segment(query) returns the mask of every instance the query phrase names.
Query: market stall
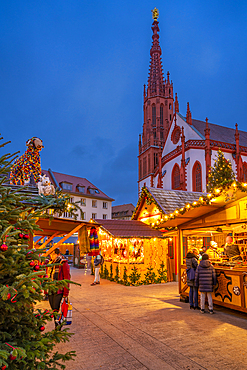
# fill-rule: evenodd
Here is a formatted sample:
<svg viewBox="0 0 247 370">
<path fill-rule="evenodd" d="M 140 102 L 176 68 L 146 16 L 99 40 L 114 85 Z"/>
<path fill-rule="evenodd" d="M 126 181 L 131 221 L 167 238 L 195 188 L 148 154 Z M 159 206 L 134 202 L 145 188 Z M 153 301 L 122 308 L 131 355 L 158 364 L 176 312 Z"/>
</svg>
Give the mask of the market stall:
<svg viewBox="0 0 247 370">
<path fill-rule="evenodd" d="M 105 261 L 105 267 L 110 274 L 112 271 L 113 277 L 117 275 L 121 281 L 123 278 L 124 272 L 129 276 L 133 270 L 133 267 L 140 275 L 139 282 L 145 280 L 145 275 L 149 269 L 158 278 L 160 269 L 166 270 L 167 266 L 168 243 L 160 231 L 154 230 L 150 227 L 142 222 L 138 221 L 122 220 L 99 220 L 101 225 L 98 232 L 100 249 Z"/>
<path fill-rule="evenodd" d="M 186 211 L 177 212 L 177 216 L 174 216 L 176 210 L 167 217 L 166 226 L 171 227 L 176 227 L 180 246 L 178 255 L 179 269 L 179 290 L 181 297 L 189 296 L 189 288 L 187 285 L 185 258 L 187 251 L 196 248 L 198 251 L 204 246 L 209 257 L 216 270 L 217 278 L 217 284 L 214 290 L 213 297 L 214 303 L 223 306 L 245 312 L 247 312 L 247 207 L 247 195 L 245 190 L 246 184 L 238 187 L 234 186 L 226 191 L 218 189 L 214 194 L 205 195 L 198 203 L 193 205 L 188 203 Z M 160 227 L 164 227 L 164 223 L 160 223 Z"/>
</svg>

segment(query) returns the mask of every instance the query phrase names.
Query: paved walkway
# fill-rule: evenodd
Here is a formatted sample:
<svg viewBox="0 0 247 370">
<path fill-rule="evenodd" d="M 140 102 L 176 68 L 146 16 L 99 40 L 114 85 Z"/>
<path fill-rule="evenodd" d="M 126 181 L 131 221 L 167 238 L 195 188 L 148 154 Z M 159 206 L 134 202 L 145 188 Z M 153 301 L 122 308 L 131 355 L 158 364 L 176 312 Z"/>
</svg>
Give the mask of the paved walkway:
<svg viewBox="0 0 247 370">
<path fill-rule="evenodd" d="M 247 369 L 247 318 L 245 314 L 233 314 L 230 310 L 216 309 L 213 316 L 206 312 L 203 316 L 199 311 L 189 310 L 189 304 L 179 302 L 178 283 L 173 283 L 135 287 L 127 287 L 102 279 L 100 285 L 90 286 L 93 278 L 88 271 L 71 268 L 72 280 L 81 283 L 81 287 L 71 285 L 70 299 L 73 305 L 73 323 L 70 330 L 75 333 L 69 343 L 57 345 L 59 351 L 76 350 L 77 354 L 76 360 L 67 363 L 66 370 L 118 370 L 122 369 L 133 370 L 164 370 L 180 369 L 193 370 L 205 369 L 220 370 L 242 370 Z M 43 302 L 43 306 L 47 306 L 48 302 Z"/>
</svg>

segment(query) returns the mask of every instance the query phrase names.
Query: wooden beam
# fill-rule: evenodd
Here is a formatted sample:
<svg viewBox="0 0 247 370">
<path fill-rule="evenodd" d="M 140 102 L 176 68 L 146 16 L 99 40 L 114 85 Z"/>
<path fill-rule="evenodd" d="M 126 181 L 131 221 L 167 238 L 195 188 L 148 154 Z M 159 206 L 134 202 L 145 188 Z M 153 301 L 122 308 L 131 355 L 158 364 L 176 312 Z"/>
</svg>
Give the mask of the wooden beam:
<svg viewBox="0 0 247 370">
<path fill-rule="evenodd" d="M 66 240 L 72 235 L 78 231 L 83 225 L 84 224 L 81 224 L 77 226 L 60 240 L 60 241 L 51 247 L 44 255 L 45 257 L 49 255 L 51 253 L 57 248 Z"/>
<path fill-rule="evenodd" d="M 57 236 L 59 232 L 56 232 L 52 235 L 39 247 L 37 248 L 41 249 L 45 248 L 48 243 L 56 236 Z"/>
<path fill-rule="evenodd" d="M 35 247 L 44 236 L 42 236 L 34 243 L 34 247 Z"/>
</svg>

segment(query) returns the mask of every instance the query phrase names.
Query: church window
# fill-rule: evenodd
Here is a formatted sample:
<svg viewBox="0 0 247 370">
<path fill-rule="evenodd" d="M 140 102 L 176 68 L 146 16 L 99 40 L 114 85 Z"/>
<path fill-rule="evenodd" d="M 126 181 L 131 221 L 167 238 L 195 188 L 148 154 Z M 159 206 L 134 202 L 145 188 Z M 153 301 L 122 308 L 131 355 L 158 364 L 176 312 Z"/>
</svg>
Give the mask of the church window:
<svg viewBox="0 0 247 370">
<path fill-rule="evenodd" d="M 156 106 L 154 105 L 152 105 L 152 125 L 155 126 L 156 126 Z"/>
<path fill-rule="evenodd" d="M 168 103 L 166 99 L 165 103 L 166 107 Z"/>
<path fill-rule="evenodd" d="M 172 115 L 170 113 L 170 122 L 172 119 Z"/>
<path fill-rule="evenodd" d="M 163 109 L 163 105 L 161 105 L 160 108 L 160 126 L 163 127 L 163 112 L 164 114 Z"/>
<path fill-rule="evenodd" d="M 154 139 L 156 139 L 156 130 L 154 130 Z"/>
<path fill-rule="evenodd" d="M 150 173 L 150 154 L 148 154 L 148 173 Z"/>
<path fill-rule="evenodd" d="M 180 170 L 178 164 L 175 164 L 172 172 L 172 189 L 177 190 L 181 189 L 180 188 Z"/>
<path fill-rule="evenodd" d="M 143 177 L 146 175 L 147 171 L 147 161 L 146 157 L 144 157 L 143 162 Z"/>
<path fill-rule="evenodd" d="M 160 138 L 163 139 L 163 131 L 161 131 L 160 134 Z"/>
<path fill-rule="evenodd" d="M 169 109 L 171 110 L 172 109 L 172 105 L 170 103 L 169 105 Z"/>
<path fill-rule="evenodd" d="M 169 87 L 169 97 L 171 94 L 171 89 Z"/>
<path fill-rule="evenodd" d="M 158 163 L 158 153 L 154 153 L 154 169 Z"/>
<path fill-rule="evenodd" d="M 202 175 L 201 164 L 197 161 L 196 161 L 193 167 L 192 173 L 193 187 L 193 191 L 201 192 L 202 190 Z"/>
<path fill-rule="evenodd" d="M 247 163 L 245 162 L 244 161 L 243 168 L 243 181 L 246 182 L 247 182 Z"/>
</svg>

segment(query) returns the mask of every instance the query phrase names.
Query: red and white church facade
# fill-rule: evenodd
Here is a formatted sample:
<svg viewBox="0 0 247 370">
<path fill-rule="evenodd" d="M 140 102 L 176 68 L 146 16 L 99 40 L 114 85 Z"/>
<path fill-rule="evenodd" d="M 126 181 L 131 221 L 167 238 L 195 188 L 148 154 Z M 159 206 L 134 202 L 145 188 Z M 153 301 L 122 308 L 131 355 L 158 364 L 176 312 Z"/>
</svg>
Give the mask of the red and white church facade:
<svg viewBox="0 0 247 370">
<path fill-rule="evenodd" d="M 150 53 L 151 57 L 147 88 L 144 84 L 144 101 L 143 108 L 144 114 L 143 133 L 139 136 L 138 177 L 138 187 L 139 195 L 143 186 L 170 189 L 190 191 L 206 191 L 206 187 L 210 166 L 213 166 L 217 151 L 221 150 L 226 158 L 231 162 L 237 180 L 247 182 L 247 132 L 239 131 L 236 123 L 234 129 L 211 123 L 207 120 L 203 121 L 193 119 L 188 102 L 186 118 L 179 113 L 179 105 L 177 95 L 173 93 L 173 85 L 168 71 L 164 81 L 161 57 L 162 52 L 159 43 L 159 28 L 157 18 L 153 12 L 152 37 L 153 41 Z"/>
</svg>

